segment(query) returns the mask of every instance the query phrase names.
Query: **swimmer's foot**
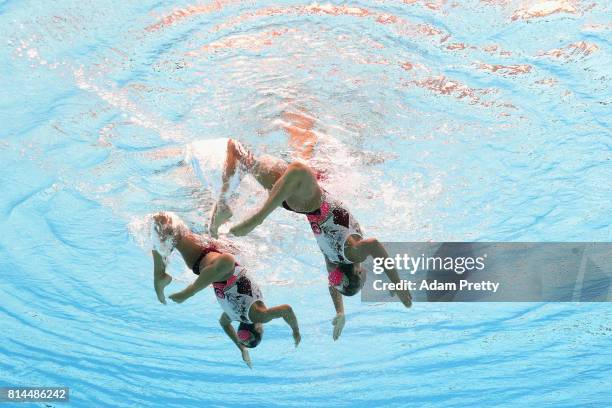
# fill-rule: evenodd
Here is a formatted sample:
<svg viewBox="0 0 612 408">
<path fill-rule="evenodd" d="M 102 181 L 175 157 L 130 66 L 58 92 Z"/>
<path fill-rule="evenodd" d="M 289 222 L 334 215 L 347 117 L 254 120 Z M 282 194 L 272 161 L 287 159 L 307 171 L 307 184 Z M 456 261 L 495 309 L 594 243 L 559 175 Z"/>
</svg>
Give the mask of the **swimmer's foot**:
<svg viewBox="0 0 612 408">
<path fill-rule="evenodd" d="M 159 279 L 155 279 L 154 284 L 155 291 L 158 299 L 162 304 L 166 304 L 166 301 L 164 291 L 165 287 L 169 285 L 172 281 L 172 277 L 170 275 L 166 274 L 165 276 Z"/>
<path fill-rule="evenodd" d="M 231 218 L 233 214 L 230 208 L 225 202 L 220 200 L 220 201 L 216 203 L 214 209 L 213 209 L 209 228 L 209 232 L 212 237 L 217 238 L 218 236 L 218 228 L 225 223 Z"/>
</svg>

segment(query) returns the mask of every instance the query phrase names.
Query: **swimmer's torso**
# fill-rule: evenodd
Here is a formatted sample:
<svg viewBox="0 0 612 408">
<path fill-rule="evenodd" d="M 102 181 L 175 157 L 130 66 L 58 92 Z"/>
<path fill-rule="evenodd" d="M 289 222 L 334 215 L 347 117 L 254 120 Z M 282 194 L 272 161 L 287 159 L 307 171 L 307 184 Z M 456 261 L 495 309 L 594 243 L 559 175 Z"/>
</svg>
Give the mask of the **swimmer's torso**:
<svg viewBox="0 0 612 408">
<path fill-rule="evenodd" d="M 247 323 L 252 323 L 249 317 L 249 311 L 251 307 L 255 302 L 263 299 L 260 288 L 249 276 L 245 268 L 239 265 L 237 265 L 231 277 L 226 281 L 213 283 L 214 292 L 218 302 L 222 308 L 232 320 Z"/>
<path fill-rule="evenodd" d="M 362 237 L 362 232 L 358 223 L 341 201 L 333 198 L 326 192 L 322 189 L 321 204 L 317 210 L 306 213 L 299 212 L 306 215 L 321 251 L 331 261 L 335 263 L 353 263 L 345 256 L 345 243 L 350 236 L 355 236 Z M 288 210 L 298 212 L 292 209 L 286 202 L 283 202 L 283 207 Z"/>
</svg>

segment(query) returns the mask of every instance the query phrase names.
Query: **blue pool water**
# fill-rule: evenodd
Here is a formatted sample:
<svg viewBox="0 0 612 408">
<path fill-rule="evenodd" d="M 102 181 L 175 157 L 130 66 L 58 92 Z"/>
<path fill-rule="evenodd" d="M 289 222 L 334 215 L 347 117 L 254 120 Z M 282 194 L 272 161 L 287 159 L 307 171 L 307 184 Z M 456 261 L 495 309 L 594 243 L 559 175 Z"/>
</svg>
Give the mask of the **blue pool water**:
<svg viewBox="0 0 612 408">
<path fill-rule="evenodd" d="M 283 112 L 300 112 L 314 117 L 318 141 L 312 160 L 330 169 L 329 189 L 341 194 L 369 235 L 385 241 L 473 240 L 492 241 L 610 241 L 612 165 L 610 3 L 605 1 L 364 1 L 327 3 L 252 1 L 60 1 L 2 0 L 0 12 L 0 385 L 69 386 L 73 407 L 330 406 L 612 406 L 612 307 L 608 304 L 417 304 L 409 311 L 396 304 L 362 304 L 357 297 L 345 300 L 347 323 L 340 341 L 332 342 L 330 321 L 333 316 L 320 255 L 304 221 L 280 210 L 241 243 L 251 255 L 251 269 L 261 283 L 268 304 L 292 303 L 300 322 L 303 342 L 295 351 L 288 328 L 282 323 L 269 323 L 262 344 L 251 353 L 255 369 L 248 370 L 217 324 L 219 309 L 210 290 L 181 305 L 159 305 L 152 290 L 151 261 L 128 226 L 144 214 L 164 209 L 178 212 L 193 229 L 203 231 L 214 195 L 213 186 L 202 184 L 184 154 L 193 141 L 233 136 L 259 152 L 291 158 L 294 152 L 283 129 Z M 177 259 L 170 268 L 179 281 L 167 290 L 182 288 L 190 277 Z M 248 185 L 244 208 L 261 201 L 263 193 Z"/>
</svg>

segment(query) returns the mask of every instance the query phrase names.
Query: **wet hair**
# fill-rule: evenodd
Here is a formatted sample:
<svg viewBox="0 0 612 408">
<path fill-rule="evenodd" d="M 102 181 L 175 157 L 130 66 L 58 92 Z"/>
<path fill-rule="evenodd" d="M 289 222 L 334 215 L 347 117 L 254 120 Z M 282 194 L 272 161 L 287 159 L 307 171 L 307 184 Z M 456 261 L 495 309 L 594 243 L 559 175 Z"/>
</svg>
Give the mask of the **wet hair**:
<svg viewBox="0 0 612 408">
<path fill-rule="evenodd" d="M 261 341 L 263 334 L 263 326 L 261 323 L 257 323 L 253 324 L 249 323 L 241 322 L 238 327 L 237 334 L 239 343 L 248 348 L 253 348 L 257 346 Z"/>
<path fill-rule="evenodd" d="M 346 296 L 353 296 L 359 292 L 365 283 L 365 276 L 363 268 L 358 264 L 338 264 L 336 268 L 329 274 L 330 285 L 334 287 L 342 294 Z"/>
</svg>

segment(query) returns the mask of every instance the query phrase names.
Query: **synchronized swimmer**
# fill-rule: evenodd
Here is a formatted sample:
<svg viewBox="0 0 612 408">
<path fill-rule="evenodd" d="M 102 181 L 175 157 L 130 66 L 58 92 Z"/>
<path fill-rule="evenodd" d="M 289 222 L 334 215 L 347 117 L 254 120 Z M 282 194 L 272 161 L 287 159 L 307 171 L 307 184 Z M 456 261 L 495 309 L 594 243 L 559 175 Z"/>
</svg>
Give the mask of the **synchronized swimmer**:
<svg viewBox="0 0 612 408">
<path fill-rule="evenodd" d="M 235 188 L 245 174 L 252 175 L 269 194 L 265 204 L 248 218 L 232 226 L 229 231 L 230 235 L 239 236 L 246 235 L 258 226 L 278 207 L 306 216 L 324 258 L 328 274 L 329 290 L 336 314 L 332 321 L 334 341 L 338 339 L 346 322 L 342 295 L 352 296 L 360 292 L 365 282 L 366 273 L 361 264 L 368 258 L 388 258 L 387 250 L 374 238 L 365 238 L 358 223 L 343 203 L 319 185 L 320 173 L 301 161 L 288 162 L 269 156 L 256 157 L 238 141 L 224 138 L 225 154 L 220 195 L 212 210 L 208 231 L 210 236 L 194 234 L 174 213 L 160 212 L 149 217 L 154 245 L 152 251 L 154 263 L 154 288 L 160 302 L 166 304 L 164 290 L 173 279 L 166 271 L 167 261 L 175 247 L 196 276 L 195 281 L 182 290 L 169 296 L 172 301 L 181 303 L 212 284 L 217 299 L 224 311 L 220 319 L 220 324 L 228 336 L 239 349 L 246 364 L 252 366 L 248 350 L 259 345 L 263 334 L 263 324 L 277 318 L 282 318 L 291 327 L 296 348 L 301 339 L 296 316 L 289 304 L 269 308 L 265 306 L 259 287 L 251 278 L 244 267 L 236 261 L 237 248 L 228 238 L 218 239 L 218 228 L 232 217 L 231 202 L 237 195 Z M 312 154 L 316 139 L 312 130 L 312 119 L 301 115 L 285 114 L 293 123 L 284 128 L 290 136 L 290 145 L 297 150 L 302 158 L 307 158 Z M 412 298 L 408 289 L 390 289 L 391 294 L 397 295 L 406 308 L 411 306 Z M 394 266 L 385 266 L 384 271 L 391 282 L 399 285 L 400 279 Z M 239 322 L 238 331 L 233 328 L 232 321 Z"/>
<path fill-rule="evenodd" d="M 328 273 L 329 291 L 337 314 L 332 320 L 334 341 L 339 338 L 345 323 L 344 307 L 341 295 L 352 296 L 358 293 L 365 283 L 365 270 L 360 264 L 369 257 L 378 258 L 388 258 L 388 253 L 376 238 L 364 238 L 360 226 L 343 203 L 320 186 L 316 172 L 303 162 L 297 161 L 291 163 L 269 156 L 256 157 L 240 143 L 232 139 L 228 139 L 225 166 L 222 177 L 223 183 L 220 196 L 213 210 L 209 230 L 213 236 L 217 236 L 219 226 L 228 221 L 233 213 L 230 207 L 230 201 L 237 193 L 232 189 L 240 183 L 231 179 L 247 174 L 252 175 L 262 187 L 269 191 L 269 195 L 263 206 L 247 219 L 230 228 L 229 233 L 235 236 L 245 236 L 263 222 L 276 208 L 280 207 L 306 216 L 324 258 Z M 412 302 L 409 290 L 392 291 L 406 307 L 410 307 Z M 385 272 L 392 283 L 400 281 L 395 267 L 385 267 Z"/>
<path fill-rule="evenodd" d="M 160 302 L 166 304 L 164 288 L 171 283 L 172 277 L 166 273 L 167 262 L 171 252 L 176 248 L 186 264 L 197 277 L 195 281 L 182 290 L 169 296 L 175 303 L 181 303 L 212 284 L 218 302 L 224 311 L 219 320 L 220 324 L 227 335 L 241 351 L 243 360 L 250 367 L 253 366 L 247 349 L 256 347 L 261 341 L 263 334 L 263 324 L 277 318 L 282 318 L 291 327 L 296 348 L 301 340 L 297 319 L 290 305 L 282 305 L 269 308 L 265 306 L 259 286 L 253 281 L 243 266 L 236 262 L 235 256 L 237 251 L 230 242 L 198 235 L 190 231 L 178 216 L 169 212 L 161 212 L 150 217 L 152 238 L 154 243 L 152 253 L 154 264 L 154 288 Z M 237 332 L 232 325 L 232 321 L 239 321 Z"/>
</svg>

